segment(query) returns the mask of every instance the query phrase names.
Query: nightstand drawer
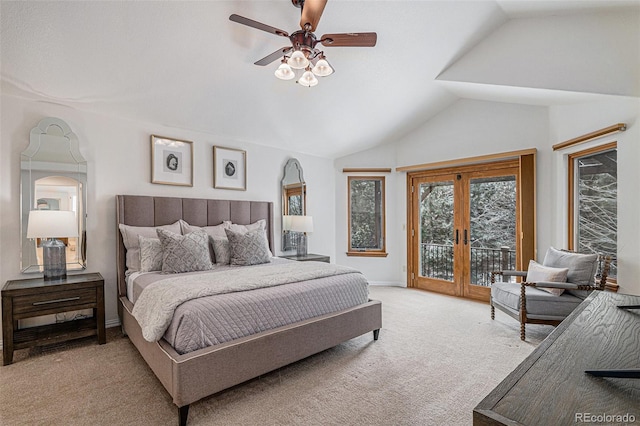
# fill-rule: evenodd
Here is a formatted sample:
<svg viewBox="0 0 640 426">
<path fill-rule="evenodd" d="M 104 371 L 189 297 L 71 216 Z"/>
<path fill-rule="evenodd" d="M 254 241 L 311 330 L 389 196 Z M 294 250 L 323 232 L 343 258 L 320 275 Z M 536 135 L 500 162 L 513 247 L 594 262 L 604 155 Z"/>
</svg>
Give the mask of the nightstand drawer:
<svg viewBox="0 0 640 426">
<path fill-rule="evenodd" d="M 58 311 L 62 308 L 68 307 L 72 310 L 85 305 L 95 305 L 96 301 L 96 292 L 95 288 L 86 288 L 73 290 L 52 292 L 23 296 L 18 296 L 13 298 L 13 311 L 15 316 L 19 317 L 25 314 L 38 313 L 46 314 L 49 310 Z"/>
</svg>

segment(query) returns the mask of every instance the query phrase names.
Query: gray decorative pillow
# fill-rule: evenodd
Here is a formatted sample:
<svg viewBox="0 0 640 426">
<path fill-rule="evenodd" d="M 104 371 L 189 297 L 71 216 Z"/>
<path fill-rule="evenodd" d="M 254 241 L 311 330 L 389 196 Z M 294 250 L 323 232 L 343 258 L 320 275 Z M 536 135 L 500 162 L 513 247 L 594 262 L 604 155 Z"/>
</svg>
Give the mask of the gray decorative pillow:
<svg viewBox="0 0 640 426">
<path fill-rule="evenodd" d="M 181 219 L 180 224 L 183 235 L 196 231 L 200 230 L 206 232 L 209 236 L 209 247 L 211 259 L 212 263 L 216 263 L 215 250 L 213 246 L 213 240 L 217 238 L 221 238 L 226 240 L 225 229 L 228 229 L 231 225 L 231 221 L 223 221 L 221 224 L 213 226 L 207 226 L 201 227 L 188 224 L 187 222 Z M 226 264 L 230 263 L 227 260 Z"/>
<path fill-rule="evenodd" d="M 263 230 L 264 237 L 268 248 L 270 257 L 273 257 L 273 255 L 269 248 L 269 244 L 266 231 L 266 219 L 261 219 L 253 223 L 247 225 L 235 224 L 231 224 L 228 229 L 230 229 L 235 232 L 240 233 L 246 233 L 250 231 L 259 230 L 257 229 Z"/>
<path fill-rule="evenodd" d="M 213 266 L 211 262 L 208 245 L 209 236 L 203 231 L 196 231 L 183 236 L 163 229 L 158 229 L 157 233 L 161 243 L 163 255 L 162 272 L 175 273 L 199 271 L 212 269 Z"/>
<path fill-rule="evenodd" d="M 158 238 L 148 238 L 141 235 L 139 236 L 140 256 L 140 272 L 162 271 L 163 253 L 161 243 Z"/>
<path fill-rule="evenodd" d="M 213 238 L 211 241 L 214 250 L 215 256 L 215 260 L 216 264 L 224 264 L 228 265 L 230 262 L 231 253 L 230 255 L 230 248 L 228 239 L 226 238 Z"/>
<path fill-rule="evenodd" d="M 155 227 L 142 227 L 119 224 L 119 228 L 123 238 L 123 242 L 127 251 L 126 252 L 126 260 L 127 274 L 141 270 L 140 269 L 140 255 L 139 236 L 141 235 L 148 238 L 157 238 L 156 229 L 164 229 L 179 234 L 181 231 L 179 221 L 177 221 L 172 224 Z"/>
<path fill-rule="evenodd" d="M 547 252 L 542 265 L 560 268 L 568 268 L 567 282 L 582 285 L 593 285 L 594 279 L 597 268 L 597 254 L 586 254 L 567 252 L 550 247 Z"/>
<path fill-rule="evenodd" d="M 266 239 L 264 235 L 264 230 L 258 229 L 244 233 L 239 233 L 227 228 L 226 232 L 229 243 L 231 256 L 230 260 L 230 264 L 235 265 L 243 265 L 245 266 L 266 263 L 270 262 L 270 254 Z"/>
</svg>

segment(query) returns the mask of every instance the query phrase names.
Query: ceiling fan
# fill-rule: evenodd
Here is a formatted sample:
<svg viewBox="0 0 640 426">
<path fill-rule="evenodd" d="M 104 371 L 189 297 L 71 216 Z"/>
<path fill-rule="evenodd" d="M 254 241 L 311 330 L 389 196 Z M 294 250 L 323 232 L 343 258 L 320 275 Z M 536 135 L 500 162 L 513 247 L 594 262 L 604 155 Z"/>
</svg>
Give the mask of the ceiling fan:
<svg viewBox="0 0 640 426">
<path fill-rule="evenodd" d="M 372 47 L 376 45 L 378 35 L 374 32 L 324 34 L 319 40 L 314 33 L 327 1 L 328 0 L 291 0 L 294 6 L 301 9 L 300 29 L 290 35 L 285 31 L 233 13 L 229 18 L 232 21 L 290 39 L 291 45 L 283 47 L 255 62 L 255 65 L 264 66 L 270 64 L 278 58 L 282 58 L 280 66 L 275 73 L 276 77 L 285 80 L 290 80 L 296 77 L 296 73 L 292 70 L 305 70 L 300 77 L 297 82 L 308 87 L 315 86 L 318 82 L 316 76 L 327 76 L 333 73 L 334 69 L 327 61 L 323 51 L 317 48 L 320 44 L 326 47 Z"/>
</svg>

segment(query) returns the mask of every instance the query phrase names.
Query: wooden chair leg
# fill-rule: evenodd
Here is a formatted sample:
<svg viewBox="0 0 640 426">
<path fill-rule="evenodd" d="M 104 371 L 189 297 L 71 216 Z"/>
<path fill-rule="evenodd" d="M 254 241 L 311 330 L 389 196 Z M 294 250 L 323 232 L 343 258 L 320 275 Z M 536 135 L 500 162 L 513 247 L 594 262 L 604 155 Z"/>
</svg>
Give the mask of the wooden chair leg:
<svg viewBox="0 0 640 426">
<path fill-rule="evenodd" d="M 491 306 L 491 320 L 494 320 L 495 318 L 495 308 L 492 304 Z"/>
<path fill-rule="evenodd" d="M 521 322 L 520 331 L 520 337 L 522 341 L 525 341 L 525 334 L 526 336 L 525 327 L 525 323 L 523 322 Z"/>
</svg>

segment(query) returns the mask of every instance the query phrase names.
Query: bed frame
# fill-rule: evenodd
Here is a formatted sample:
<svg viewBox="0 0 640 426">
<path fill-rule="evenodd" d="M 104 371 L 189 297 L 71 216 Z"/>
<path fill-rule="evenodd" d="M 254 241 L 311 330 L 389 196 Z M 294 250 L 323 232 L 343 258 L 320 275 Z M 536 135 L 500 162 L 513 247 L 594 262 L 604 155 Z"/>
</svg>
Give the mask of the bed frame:
<svg viewBox="0 0 640 426">
<path fill-rule="evenodd" d="M 267 235 L 270 247 L 273 253 L 273 202 L 221 200 L 123 195 L 116 195 L 116 206 L 118 310 L 123 332 L 132 342 L 173 399 L 178 408 L 180 426 L 186 425 L 188 416 L 189 404 L 208 396 L 337 345 L 348 340 L 371 331 L 376 341 L 382 324 L 381 302 L 371 300 L 361 305 L 345 310 L 325 315 L 181 355 L 176 352 L 164 339 L 154 343 L 147 342 L 142 336 L 141 328 L 132 314 L 133 306 L 126 296 L 125 265 L 126 251 L 121 234 L 117 228 L 118 224 L 137 226 L 157 226 L 169 224 L 182 219 L 195 226 L 219 225 L 225 219 L 240 224 L 248 224 L 264 218 L 267 222 Z"/>
</svg>

